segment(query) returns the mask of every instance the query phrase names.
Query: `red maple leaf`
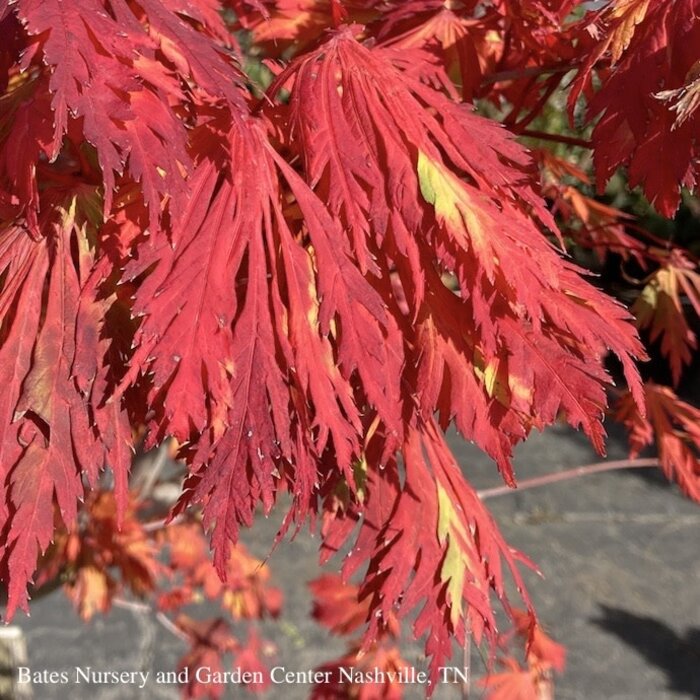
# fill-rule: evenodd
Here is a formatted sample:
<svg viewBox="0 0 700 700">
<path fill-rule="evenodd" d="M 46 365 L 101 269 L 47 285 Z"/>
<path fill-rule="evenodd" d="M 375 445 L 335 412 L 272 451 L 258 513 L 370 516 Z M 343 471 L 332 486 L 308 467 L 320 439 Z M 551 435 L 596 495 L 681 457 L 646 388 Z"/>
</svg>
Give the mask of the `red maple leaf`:
<svg viewBox="0 0 700 700">
<path fill-rule="evenodd" d="M 652 342 L 659 340 L 662 354 L 669 359 L 674 385 L 678 386 L 683 368 L 692 362 L 693 352 L 697 346 L 697 339 L 689 324 L 687 317 L 693 313 L 700 316 L 700 275 L 697 271 L 697 266 L 678 250 L 673 250 L 657 271 L 652 274 L 632 308 L 640 328 L 649 330 L 649 335 Z"/>
<path fill-rule="evenodd" d="M 700 410 L 679 398 L 670 388 L 651 383 L 645 384 L 645 392 L 647 413 L 646 417 L 641 415 L 637 406 L 626 393 L 616 406 L 615 417 L 625 425 L 629 432 L 630 454 L 634 458 L 646 447 L 656 443 L 662 468 L 668 479 L 676 481 L 684 493 L 695 500 L 700 502 Z"/>
<path fill-rule="evenodd" d="M 59 577 L 64 581 L 64 590 L 84 620 L 88 620 L 96 613 L 108 613 L 115 597 L 127 590 L 138 596 L 149 594 L 155 589 L 158 576 L 163 573 L 163 568 L 157 560 L 157 549 L 146 533 L 136 511 L 134 500 L 130 501 L 125 512 L 120 513 L 113 491 L 92 493 L 82 510 L 83 526 L 79 532 L 69 532 L 64 528 L 60 529 L 47 555 L 42 561 L 37 586 L 47 584 Z"/>
<path fill-rule="evenodd" d="M 679 206 L 681 187 L 695 188 L 698 181 L 698 142 L 699 114 L 692 107 L 700 41 L 700 26 L 696 20 L 700 9 L 699 0 L 680 0 L 670 3 L 663 0 L 630 0 L 612 4 L 603 11 L 599 21 L 605 24 L 601 41 L 584 66 L 569 101 L 572 108 L 577 95 L 590 79 L 594 64 L 609 50 L 615 70 L 604 71 L 601 88 L 591 100 L 588 111 L 588 119 L 603 114 L 593 130 L 594 156 L 599 190 L 621 165 L 627 166 L 631 186 L 641 185 L 647 197 L 662 215 L 671 217 Z"/>
<path fill-rule="evenodd" d="M 363 601 L 359 601 L 359 590 L 356 586 L 344 582 L 337 574 L 326 574 L 308 583 L 314 597 L 312 616 L 320 623 L 336 634 L 343 635 L 348 634 L 362 627 L 367 621 L 370 611 L 370 602 L 367 598 Z"/>
<path fill-rule="evenodd" d="M 554 641 L 544 632 L 531 613 L 517 609 L 512 611 L 514 627 L 510 633 L 500 636 L 499 645 L 506 650 L 512 644 L 513 636 L 519 637 L 522 642 L 526 644 L 525 653 L 525 667 L 508 653 L 498 659 L 498 664 L 503 670 L 497 673 L 490 673 L 479 683 L 486 689 L 488 700 L 507 700 L 514 698 L 521 700 L 551 700 L 554 696 L 553 671 L 564 672 L 566 654 L 564 647 Z"/>
<path fill-rule="evenodd" d="M 282 490 L 292 495 L 282 534 L 324 506 L 324 557 L 357 538 L 343 573 L 368 565 L 358 598 L 368 603 L 369 628 L 362 647 L 368 650 L 393 619 L 420 605 L 413 632 L 426 635 L 433 675 L 467 631 L 496 640 L 491 593 L 506 601 L 504 573 L 510 571 L 522 589 L 517 561 L 446 447 L 445 431 L 453 424 L 494 458 L 508 483 L 514 485 L 512 446 L 562 416 L 603 451 L 605 392 L 611 381 L 602 364 L 609 350 L 621 359 L 632 393 L 644 405 L 634 361 L 644 354 L 625 310 L 589 283 L 561 251 L 561 237 L 538 189 L 533 160 L 504 129 L 459 103 L 441 60 L 453 61 L 451 33 L 466 31 L 462 13 L 431 1 L 413 30 L 441 45 L 407 49 L 403 29 L 381 31 L 396 7 L 373 2 L 310 4 L 309 32 L 292 26 L 288 41 L 309 44 L 288 63 L 259 105 L 236 63 L 242 59 L 213 0 L 72 3 L 19 0 L 1 11 L 3 30 L 13 35 L 0 128 L 0 212 L 0 272 L 1 370 L 6 392 L 0 404 L 3 572 L 9 586 L 9 614 L 25 602 L 25 586 L 53 533 L 54 503 L 68 528 L 76 518 L 77 502 L 107 464 L 115 473 L 117 518 L 124 511 L 132 425 L 143 435 L 145 448 L 175 436 L 190 470 L 177 511 L 200 505 L 222 585 L 200 564 L 180 562 L 188 580 L 170 601 L 184 601 L 195 587 L 211 592 L 242 616 L 276 609 L 245 551 L 231 548 L 241 525 L 251 525 L 259 503 L 267 514 Z M 508 68 L 521 57 L 527 69 L 550 69 L 571 51 L 564 24 L 572 4 L 540 1 L 494 3 L 477 31 L 514 27 L 511 40 L 478 64 Z M 204 660 L 234 648 L 225 629 L 204 630 L 183 623 Z M 247 22 L 249 10 L 280 20 L 284 3 L 229 2 Z M 369 12 L 368 26 L 339 24 Z M 520 83 L 514 89 L 528 108 L 534 105 Z M 425 29 L 437 12 L 450 22 Z M 473 59 L 462 51 L 456 59 L 462 71 Z"/>
<path fill-rule="evenodd" d="M 279 589 L 270 585 L 270 570 L 264 563 L 251 555 L 242 543 L 232 545 L 225 582 L 221 580 L 211 563 L 206 538 L 200 523 L 193 522 L 167 526 L 159 539 L 168 549 L 168 565 L 173 578 L 179 582 L 160 597 L 160 606 L 164 609 L 178 607 L 204 597 L 209 600 L 216 600 L 220 605 L 234 620 L 247 619 L 261 619 L 267 616 L 277 617 L 281 611 L 283 596 Z"/>
<path fill-rule="evenodd" d="M 403 687 L 399 678 L 411 678 L 412 668 L 401 656 L 399 651 L 396 647 L 374 646 L 369 649 L 361 650 L 359 645 L 354 645 L 341 657 L 322 665 L 315 670 L 326 675 L 329 681 L 315 684 L 310 695 L 310 700 L 401 700 L 404 696 Z M 346 672 L 350 667 L 353 671 L 355 682 L 346 680 L 341 673 L 341 668 Z"/>
</svg>

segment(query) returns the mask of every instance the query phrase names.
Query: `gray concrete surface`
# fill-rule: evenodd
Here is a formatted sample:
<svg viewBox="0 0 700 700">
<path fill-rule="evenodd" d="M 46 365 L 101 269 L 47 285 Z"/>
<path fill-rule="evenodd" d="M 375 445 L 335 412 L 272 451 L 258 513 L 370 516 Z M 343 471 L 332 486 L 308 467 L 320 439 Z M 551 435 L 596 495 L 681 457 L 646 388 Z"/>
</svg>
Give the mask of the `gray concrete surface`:
<svg viewBox="0 0 700 700">
<path fill-rule="evenodd" d="M 641 470 L 603 474 L 501 497 L 489 503 L 507 539 L 537 562 L 545 577 L 527 574 L 530 591 L 545 627 L 568 648 L 567 672 L 557 680 L 556 698 L 572 700 L 676 700 L 700 697 L 700 508 L 687 501 L 658 474 Z M 121 610 L 83 626 L 60 592 L 36 602 L 30 618 L 19 617 L 18 624 L 25 630 L 31 669 L 71 669 L 76 666 L 122 670 L 171 670 L 184 645 L 146 614 Z M 303 533 L 294 541 L 278 548 L 269 562 L 276 580 L 286 593 L 283 619 L 262 625 L 262 633 L 275 641 L 279 651 L 271 663 L 306 670 L 341 653 L 344 644 L 315 625 L 308 615 L 311 600 L 303 582 L 317 575 L 316 557 L 317 541 Z M 542 435 L 535 435 L 517 451 L 517 474 L 523 478 L 598 460 L 582 436 L 557 426 Z M 178 698 L 176 688 L 151 683 L 142 691 L 126 686 L 33 686 L 36 699 L 112 700 Z M 475 450 L 456 438 L 453 442 L 459 461 L 478 488 L 499 484 L 495 468 Z M 275 519 L 263 520 L 244 539 L 259 556 L 266 553 L 276 527 Z M 276 686 L 263 697 L 295 700 L 308 697 L 308 686 Z M 623 438 L 614 434 L 609 444 L 609 459 L 625 456 Z M 406 659 L 424 667 L 420 644 L 405 644 Z M 459 698 L 455 687 L 442 687 L 435 698 Z M 232 686 L 226 698 L 252 697 L 247 692 Z M 477 676 L 484 671 L 476 652 L 471 659 Z M 406 698 L 423 697 L 413 688 L 406 693 Z M 477 687 L 472 697 L 481 696 Z"/>
</svg>

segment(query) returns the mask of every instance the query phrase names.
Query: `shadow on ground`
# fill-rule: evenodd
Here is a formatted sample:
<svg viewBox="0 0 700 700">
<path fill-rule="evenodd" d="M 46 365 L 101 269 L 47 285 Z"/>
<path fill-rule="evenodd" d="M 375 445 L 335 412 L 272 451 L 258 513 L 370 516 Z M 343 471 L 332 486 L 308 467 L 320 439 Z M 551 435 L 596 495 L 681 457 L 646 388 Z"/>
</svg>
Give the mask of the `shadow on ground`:
<svg viewBox="0 0 700 700">
<path fill-rule="evenodd" d="M 663 622 L 651 617 L 638 615 L 619 608 L 601 605 L 601 616 L 591 622 L 613 635 L 638 652 L 647 662 L 663 671 L 667 677 L 669 690 L 700 698 L 700 627 L 687 628 L 684 634 L 680 635 Z"/>
</svg>

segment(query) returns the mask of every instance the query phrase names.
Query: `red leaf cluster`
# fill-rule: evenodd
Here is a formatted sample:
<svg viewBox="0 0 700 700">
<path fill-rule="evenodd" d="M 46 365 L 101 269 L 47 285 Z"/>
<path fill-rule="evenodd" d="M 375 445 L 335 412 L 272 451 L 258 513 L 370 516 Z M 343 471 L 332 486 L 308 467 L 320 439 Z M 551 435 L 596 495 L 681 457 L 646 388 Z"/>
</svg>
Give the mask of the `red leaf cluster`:
<svg viewBox="0 0 700 700">
<path fill-rule="evenodd" d="M 638 407 L 628 394 L 622 397 L 616 407 L 615 416 L 629 431 L 630 453 L 634 458 L 647 447 L 656 444 L 662 468 L 669 480 L 676 481 L 685 494 L 696 501 L 700 501 L 700 410 L 679 398 L 670 388 L 651 383 L 645 384 L 646 416 L 641 414 Z"/>
<path fill-rule="evenodd" d="M 270 677 L 264 658 L 274 653 L 274 645 L 260 637 L 255 625 L 261 618 L 278 616 L 282 606 L 282 592 L 270 584 L 270 571 L 264 563 L 249 554 L 242 544 L 232 545 L 225 584 L 211 563 L 206 537 L 200 523 L 193 520 L 167 525 L 161 522 L 143 523 L 138 513 L 149 505 L 135 492 L 130 492 L 129 505 L 118 524 L 117 504 L 113 491 L 98 491 L 91 494 L 79 513 L 80 528 L 71 532 L 59 526 L 53 544 L 40 562 L 35 590 L 38 595 L 48 592 L 58 581 L 82 618 L 87 621 L 97 614 L 106 614 L 113 605 L 150 612 L 168 629 L 188 644 L 188 649 L 178 662 L 177 679 L 184 698 L 222 697 L 228 684 L 236 683 L 257 692 L 267 688 Z M 198 619 L 192 616 L 200 603 L 215 603 L 221 608 L 221 616 Z M 208 666 L 209 679 L 196 671 Z"/>
<path fill-rule="evenodd" d="M 157 558 L 157 548 L 144 529 L 131 502 L 118 525 L 117 505 L 113 493 L 108 490 L 92 493 L 82 510 L 83 529 L 77 531 L 59 530 L 47 555 L 41 563 L 37 586 L 48 585 L 55 579 L 64 580 L 64 590 L 84 620 L 89 620 L 97 613 L 106 613 L 111 608 L 114 598 L 127 592 L 142 597 L 155 591 L 158 578 L 164 571 Z"/>
<path fill-rule="evenodd" d="M 665 432 L 658 399 L 646 406 L 635 362 L 645 354 L 626 309 L 590 283 L 563 252 L 561 235 L 540 190 L 535 160 L 501 124 L 476 115 L 462 97 L 481 97 L 515 133 L 525 133 L 574 64 L 581 69 L 576 89 L 590 97 L 589 116 L 604 112 L 593 133 L 600 184 L 623 164 L 664 213 L 676 208 L 679 184 L 696 184 L 697 1 L 628 2 L 572 19 L 577 2 L 505 0 L 490 3 L 425 1 L 244 0 L 93 0 L 83 3 L 20 0 L 0 3 L 0 374 L 0 571 L 8 587 L 8 617 L 26 604 L 26 587 L 59 522 L 74 528 L 79 504 L 108 466 L 114 474 L 114 525 L 131 528 L 126 481 L 137 434 L 148 448 L 174 437 L 189 471 L 175 513 L 197 506 L 211 538 L 219 584 L 202 561 L 202 541 L 189 553 L 171 540 L 171 573 L 181 581 L 171 600 L 185 601 L 199 591 L 222 598 L 233 615 L 256 617 L 279 608 L 258 565 L 232 544 L 260 507 L 267 514 L 283 491 L 292 501 L 280 535 L 321 514 L 324 559 L 354 543 L 342 567 L 345 576 L 367 565 L 360 591 L 369 619 L 362 649 L 371 649 L 386 625 L 420 605 L 413 632 L 426 635 L 433 675 L 467 631 L 496 640 L 493 592 L 510 612 L 504 579 L 509 571 L 528 606 L 513 553 L 450 454 L 444 435 L 452 424 L 493 458 L 509 486 L 517 484 L 511 463 L 512 446 L 562 417 L 604 452 L 608 352 L 617 355 L 639 410 L 635 422 Z M 560 201 L 573 208 L 589 233 L 601 222 L 615 246 L 626 246 L 625 217 L 555 186 Z M 244 72 L 245 56 L 234 35 L 246 29 L 255 47 L 248 55 L 277 77 L 264 94 Z M 226 633 L 183 625 L 204 655 L 230 648 Z M 685 362 L 693 341 L 681 327 L 667 353 L 676 369 Z M 681 322 L 643 319 L 639 323 L 670 334 Z M 662 146 L 668 154 L 661 168 L 650 155 Z M 688 465 L 677 469 L 691 493 Z M 594 71 L 603 87 L 593 95 Z"/>
<path fill-rule="evenodd" d="M 269 675 L 261 657 L 264 651 L 262 642 L 253 630 L 244 644 L 232 634 L 230 628 L 223 619 L 200 621 L 195 620 L 182 613 L 175 623 L 190 643 L 190 649 L 179 661 L 177 668 L 179 672 L 186 671 L 187 682 L 182 688 L 184 698 L 208 698 L 212 700 L 218 700 L 223 697 L 229 682 L 225 681 L 227 671 L 232 675 L 232 668 L 242 678 L 250 678 L 255 680 L 245 685 L 252 691 L 263 691 L 269 686 Z M 232 664 L 227 669 L 223 662 L 225 657 L 232 657 Z M 201 669 L 206 669 L 207 677 L 200 676 Z M 254 679 L 263 678 L 262 683 Z"/>
<path fill-rule="evenodd" d="M 159 605 L 161 609 L 177 608 L 202 599 L 219 602 L 222 609 L 234 620 L 246 619 L 250 620 L 261 619 L 267 616 L 277 617 L 282 607 L 283 596 L 279 589 L 270 585 L 270 573 L 268 567 L 261 561 L 250 555 L 242 542 L 232 546 L 225 581 L 221 580 L 210 561 L 207 543 L 199 523 L 184 523 L 167 526 L 158 538 L 159 544 L 167 549 L 167 566 L 172 583 L 160 598 Z"/>
<path fill-rule="evenodd" d="M 696 110 L 698 99 L 700 28 L 697 19 L 700 9 L 699 0 L 619 0 L 601 9 L 594 21 L 604 26 L 600 41 L 592 50 L 582 68 L 570 97 L 571 107 L 582 88 L 589 90 L 594 67 L 601 58 L 609 56 L 612 66 L 601 72 L 602 84 L 590 101 L 588 119 L 602 114 L 593 131 L 594 154 L 599 188 L 603 186 L 622 164 L 628 168 L 630 186 L 641 185 L 647 197 L 662 215 L 672 216 L 678 208 L 681 187 L 694 189 L 698 182 L 700 112 Z"/>
<path fill-rule="evenodd" d="M 565 667 L 566 656 L 564 647 L 551 639 L 527 612 L 516 610 L 514 614 L 514 629 L 499 640 L 504 653 L 497 661 L 503 670 L 488 675 L 481 683 L 486 689 L 486 697 L 490 700 L 549 700 L 554 697 L 553 672 L 562 673 Z M 525 657 L 525 664 L 521 665 L 514 657 L 508 654 L 508 648 L 515 639 L 526 644 Z"/>
<path fill-rule="evenodd" d="M 326 663 L 316 669 L 326 681 L 315 683 L 311 696 L 312 700 L 400 700 L 403 696 L 402 679 L 405 684 L 416 677 L 416 670 L 403 659 L 395 643 L 400 634 L 400 626 L 395 617 L 391 616 L 380 626 L 376 641 L 368 646 L 356 640 L 350 640 L 346 653 L 342 657 Z M 345 582 L 337 575 L 328 574 L 320 577 L 309 583 L 314 597 L 312 616 L 321 624 L 337 635 L 348 635 L 364 625 L 371 613 L 370 600 L 362 597 L 358 586 Z M 346 678 L 348 669 L 352 669 L 351 679 Z"/>
</svg>

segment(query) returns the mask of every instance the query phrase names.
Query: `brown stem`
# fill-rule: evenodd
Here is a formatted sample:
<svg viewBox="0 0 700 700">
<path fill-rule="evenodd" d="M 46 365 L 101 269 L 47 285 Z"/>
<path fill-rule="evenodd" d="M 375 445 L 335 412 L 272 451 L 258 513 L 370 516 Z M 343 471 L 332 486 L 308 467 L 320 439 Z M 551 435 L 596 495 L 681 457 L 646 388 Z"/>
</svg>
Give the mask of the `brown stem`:
<svg viewBox="0 0 700 700">
<path fill-rule="evenodd" d="M 522 133 L 526 128 L 540 113 L 551 96 L 557 88 L 559 83 L 559 78 L 555 75 L 547 79 L 544 84 L 546 87 L 542 94 L 526 116 L 514 123 L 512 129 L 516 133 Z"/>
<path fill-rule="evenodd" d="M 564 73 L 576 68 L 576 65 L 567 64 L 562 66 L 550 67 L 533 66 L 528 68 L 511 70 L 499 72 L 489 75 L 484 76 L 482 80 L 482 84 L 490 84 L 515 80 L 523 78 L 549 74 Z"/>
<path fill-rule="evenodd" d="M 521 481 L 515 489 L 507 486 L 501 486 L 478 491 L 477 494 L 481 500 L 485 500 L 507 494 L 514 493 L 533 488 L 593 474 L 616 470 L 638 468 L 660 467 L 661 465 L 658 459 L 654 458 L 608 461 L 590 464 L 563 471 L 532 478 Z"/>
<path fill-rule="evenodd" d="M 518 116 L 523 108 L 524 103 L 529 93 L 536 86 L 537 80 L 536 76 L 531 76 L 519 95 L 516 101 L 511 107 L 510 111 L 502 121 L 507 128 L 511 128 L 516 121 Z"/>
<path fill-rule="evenodd" d="M 518 133 L 519 136 L 523 136 L 556 142 L 589 149 L 592 148 L 592 143 L 588 140 L 571 137 L 564 135 L 550 133 L 537 130 L 524 129 Z"/>
</svg>

